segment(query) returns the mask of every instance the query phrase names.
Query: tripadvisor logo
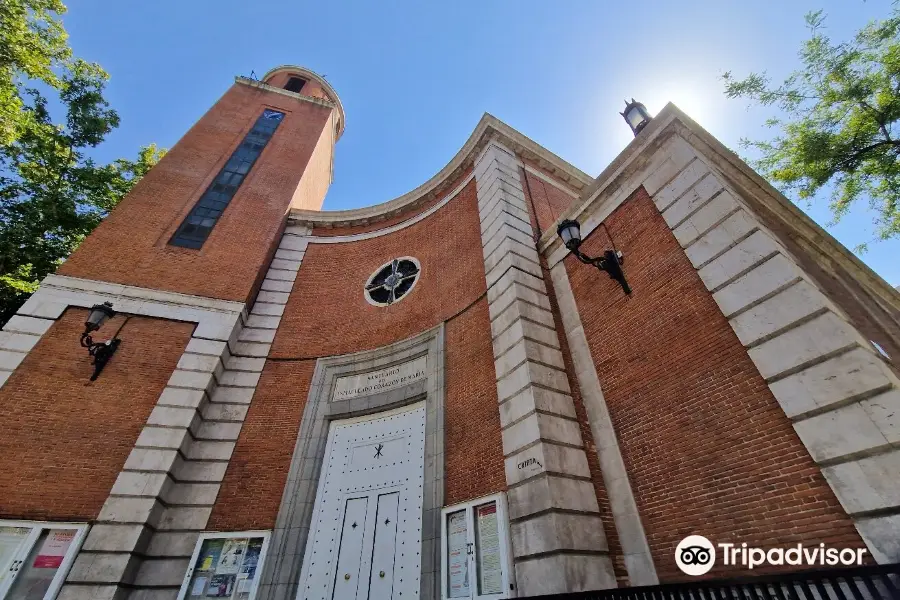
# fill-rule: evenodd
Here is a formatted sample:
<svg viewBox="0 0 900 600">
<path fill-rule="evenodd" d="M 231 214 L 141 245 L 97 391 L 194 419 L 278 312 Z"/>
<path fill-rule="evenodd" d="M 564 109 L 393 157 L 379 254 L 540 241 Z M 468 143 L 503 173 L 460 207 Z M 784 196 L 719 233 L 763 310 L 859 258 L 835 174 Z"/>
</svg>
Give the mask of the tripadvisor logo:
<svg viewBox="0 0 900 600">
<path fill-rule="evenodd" d="M 719 543 L 715 545 L 705 537 L 698 535 L 689 535 L 677 545 L 675 552 L 676 565 L 687 575 L 698 576 L 708 573 L 715 564 L 718 554 L 724 566 L 738 566 L 750 569 L 763 565 L 778 566 L 784 565 L 811 566 L 862 565 L 866 549 L 852 548 L 831 548 L 822 543 L 815 546 L 805 546 L 801 543 L 787 547 L 761 548 L 751 547 L 746 543 Z"/>
<path fill-rule="evenodd" d="M 677 566 L 686 574 L 694 576 L 698 576 L 707 573 L 715 565 L 715 549 L 712 543 L 705 537 L 698 535 L 690 535 L 682 540 L 676 548 L 675 557 Z"/>
</svg>

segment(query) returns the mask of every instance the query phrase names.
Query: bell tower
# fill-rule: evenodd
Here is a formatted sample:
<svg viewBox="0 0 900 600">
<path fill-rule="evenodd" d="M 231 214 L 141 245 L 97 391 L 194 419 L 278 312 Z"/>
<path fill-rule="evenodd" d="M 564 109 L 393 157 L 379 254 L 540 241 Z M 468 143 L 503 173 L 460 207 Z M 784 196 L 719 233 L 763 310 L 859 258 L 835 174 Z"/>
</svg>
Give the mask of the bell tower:
<svg viewBox="0 0 900 600">
<path fill-rule="evenodd" d="M 165 157 L 135 187 L 59 269 L 61 275 L 247 303 L 253 295 L 258 278 L 274 252 L 290 207 L 319 211 L 332 178 L 334 146 L 344 129 L 344 112 L 335 90 L 319 75 L 301 67 L 285 65 L 271 70 L 258 80 L 239 76 L 228 90 L 171 149 Z"/>
</svg>

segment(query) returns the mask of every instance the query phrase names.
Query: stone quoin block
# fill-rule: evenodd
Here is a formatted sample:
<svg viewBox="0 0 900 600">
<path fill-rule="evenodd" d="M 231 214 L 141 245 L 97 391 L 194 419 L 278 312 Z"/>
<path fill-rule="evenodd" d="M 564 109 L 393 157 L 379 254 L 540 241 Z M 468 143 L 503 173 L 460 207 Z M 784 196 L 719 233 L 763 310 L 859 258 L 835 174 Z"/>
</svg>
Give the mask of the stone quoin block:
<svg viewBox="0 0 900 600">
<path fill-rule="evenodd" d="M 501 425 L 504 427 L 523 418 L 532 411 L 537 410 L 544 413 L 555 414 L 565 417 L 575 418 L 576 414 L 571 396 L 565 393 L 551 390 L 533 385 L 529 385 L 511 397 L 500 403 L 500 409 Z"/>
<path fill-rule="evenodd" d="M 706 175 L 710 172 L 705 164 L 699 160 L 694 160 L 687 165 L 671 182 L 666 185 L 654 195 L 653 199 L 660 211 L 664 211 Z"/>
<path fill-rule="evenodd" d="M 687 219 L 723 190 L 722 185 L 714 175 L 708 174 L 699 181 L 686 193 L 663 212 L 663 217 L 671 228 L 675 228 Z"/>
<path fill-rule="evenodd" d="M 757 231 L 747 238 L 699 270 L 698 273 L 709 290 L 716 290 L 738 277 L 754 266 L 778 252 L 779 248 L 770 237 L 761 231 Z"/>
<path fill-rule="evenodd" d="M 577 591 L 615 588 L 616 583 L 611 562 L 608 556 L 597 554 L 584 554 L 556 554 L 538 559 L 525 560 L 516 564 L 517 584 L 530 590 L 534 590 L 536 594 L 548 594 L 561 588 Z"/>
<path fill-rule="evenodd" d="M 688 245 L 685 249 L 686 254 L 693 265 L 699 268 L 751 234 L 759 225 L 745 210 L 738 210 Z"/>
<path fill-rule="evenodd" d="M 608 550 L 607 542 L 605 538 L 599 516 L 550 512 L 528 519 L 514 523 L 511 528 L 513 548 L 518 556 L 537 555 L 557 551 L 583 551 L 594 552 L 600 550 Z"/>
<path fill-rule="evenodd" d="M 870 396 L 894 387 L 900 387 L 896 377 L 882 361 L 869 351 L 860 347 L 803 370 L 773 383 L 770 388 L 787 415 L 792 418 L 833 405 L 859 398 Z"/>
<path fill-rule="evenodd" d="M 865 344 L 865 340 L 845 321 L 831 312 L 827 312 L 749 350 L 748 353 L 764 377 L 771 379 L 821 357 Z"/>
</svg>

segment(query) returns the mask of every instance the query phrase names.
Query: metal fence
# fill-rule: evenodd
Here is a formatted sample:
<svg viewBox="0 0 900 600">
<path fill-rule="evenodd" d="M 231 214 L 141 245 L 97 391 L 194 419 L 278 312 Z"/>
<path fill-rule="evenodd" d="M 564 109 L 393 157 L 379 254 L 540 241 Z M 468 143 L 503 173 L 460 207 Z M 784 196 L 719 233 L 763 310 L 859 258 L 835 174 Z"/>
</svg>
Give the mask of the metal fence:
<svg viewBox="0 0 900 600">
<path fill-rule="evenodd" d="M 891 564 L 840 569 L 803 571 L 782 574 L 734 579 L 703 580 L 670 584 L 537 596 L 532 598 L 543 600 L 878 600 L 887 599 L 900 600 L 900 564 Z"/>
</svg>

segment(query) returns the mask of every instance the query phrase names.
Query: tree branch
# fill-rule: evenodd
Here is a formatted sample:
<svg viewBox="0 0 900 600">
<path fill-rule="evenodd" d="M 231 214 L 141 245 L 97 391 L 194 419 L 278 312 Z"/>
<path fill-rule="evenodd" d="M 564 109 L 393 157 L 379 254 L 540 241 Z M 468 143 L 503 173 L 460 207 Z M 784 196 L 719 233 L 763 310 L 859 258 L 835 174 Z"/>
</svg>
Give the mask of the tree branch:
<svg viewBox="0 0 900 600">
<path fill-rule="evenodd" d="M 845 166 L 859 160 L 862 155 L 876 148 L 887 145 L 896 147 L 900 147 L 900 141 L 888 140 L 884 140 L 865 147 L 855 152 L 850 156 L 836 163 L 833 168 L 835 171 L 844 170 Z"/>
<path fill-rule="evenodd" d="M 881 131 L 885 138 L 885 140 L 892 143 L 893 141 L 887 129 L 881 112 L 870 106 L 867 102 L 863 100 L 859 100 L 859 104 L 870 111 L 875 115 L 875 120 L 878 124 Z"/>
</svg>

